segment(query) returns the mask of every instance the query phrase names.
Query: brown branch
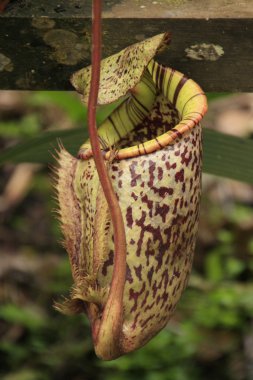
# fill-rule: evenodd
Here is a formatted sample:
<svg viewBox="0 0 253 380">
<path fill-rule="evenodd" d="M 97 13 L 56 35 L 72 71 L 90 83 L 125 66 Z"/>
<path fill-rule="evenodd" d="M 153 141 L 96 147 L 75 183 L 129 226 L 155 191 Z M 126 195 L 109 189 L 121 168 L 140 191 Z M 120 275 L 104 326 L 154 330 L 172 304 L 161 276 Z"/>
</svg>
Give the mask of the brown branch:
<svg viewBox="0 0 253 380">
<path fill-rule="evenodd" d="M 120 349 L 120 338 L 122 329 L 123 317 L 123 296 L 126 272 L 126 239 L 123 219 L 120 207 L 110 179 L 108 173 L 101 151 L 98 136 L 96 125 L 96 110 L 99 87 L 100 72 L 101 50 L 101 0 L 93 0 L 92 46 L 92 68 L 91 83 L 88 106 L 88 125 L 91 145 L 94 159 L 103 191 L 108 204 L 112 220 L 114 235 L 114 265 L 111 285 L 108 299 L 103 312 L 101 320 L 98 325 L 94 327 L 93 333 L 97 354 L 105 356 L 106 352 L 112 356 L 118 356 Z"/>
</svg>

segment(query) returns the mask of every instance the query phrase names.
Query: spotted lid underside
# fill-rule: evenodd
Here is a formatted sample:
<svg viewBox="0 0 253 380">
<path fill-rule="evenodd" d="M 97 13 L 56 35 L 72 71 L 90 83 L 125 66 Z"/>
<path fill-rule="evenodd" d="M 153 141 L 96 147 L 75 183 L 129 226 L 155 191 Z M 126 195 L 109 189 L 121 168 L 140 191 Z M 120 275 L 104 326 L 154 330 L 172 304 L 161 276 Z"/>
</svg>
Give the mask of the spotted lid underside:
<svg viewBox="0 0 253 380">
<path fill-rule="evenodd" d="M 132 45 L 128 47 L 116 54 L 102 60 L 101 64 L 100 81 L 98 99 L 98 104 L 101 105 L 110 103 L 117 100 L 123 96 L 139 82 L 145 68 L 153 57 L 167 45 L 170 41 L 170 33 L 163 33 Z M 88 104 L 91 76 L 91 66 L 89 66 L 76 72 L 71 78 L 71 82 L 77 91 L 82 95 L 82 99 L 85 104 Z"/>
</svg>

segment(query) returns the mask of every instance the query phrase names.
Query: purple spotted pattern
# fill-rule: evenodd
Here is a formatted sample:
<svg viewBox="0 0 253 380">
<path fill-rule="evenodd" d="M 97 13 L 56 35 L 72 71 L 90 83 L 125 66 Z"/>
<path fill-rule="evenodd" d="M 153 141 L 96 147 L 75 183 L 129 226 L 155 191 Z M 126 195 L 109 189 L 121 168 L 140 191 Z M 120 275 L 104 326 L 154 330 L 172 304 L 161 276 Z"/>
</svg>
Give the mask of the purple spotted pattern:
<svg viewBox="0 0 253 380">
<path fill-rule="evenodd" d="M 191 268 L 198 226 L 201 180 L 201 127 L 197 126 L 190 133 L 174 144 L 153 153 L 135 158 L 112 163 L 110 172 L 114 187 L 119 199 L 120 206 L 124 217 L 127 242 L 127 273 L 124 294 L 124 322 L 123 331 L 125 338 L 125 346 L 128 351 L 141 346 L 165 326 L 169 319 L 181 294 L 187 283 Z M 98 278 L 102 287 L 110 282 L 113 268 L 113 239 L 110 239 L 108 250 L 108 258 L 102 266 Z"/>
</svg>

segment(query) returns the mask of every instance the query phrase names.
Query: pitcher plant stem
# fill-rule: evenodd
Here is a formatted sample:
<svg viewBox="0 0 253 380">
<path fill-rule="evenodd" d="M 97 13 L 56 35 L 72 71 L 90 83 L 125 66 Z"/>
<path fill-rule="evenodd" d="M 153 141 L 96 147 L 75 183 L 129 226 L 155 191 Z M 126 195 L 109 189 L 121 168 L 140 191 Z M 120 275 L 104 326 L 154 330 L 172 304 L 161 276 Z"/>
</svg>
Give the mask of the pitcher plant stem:
<svg viewBox="0 0 253 380">
<path fill-rule="evenodd" d="M 99 88 L 100 73 L 101 51 L 101 19 L 102 7 L 101 0 L 93 0 L 93 7 L 92 34 L 92 69 L 91 82 L 88 105 L 88 128 L 93 155 L 99 178 L 105 197 L 107 201 L 112 221 L 114 233 L 114 264 L 111 284 L 108 298 L 102 314 L 101 318 L 93 332 L 95 340 L 99 340 L 101 336 L 112 336 L 111 349 L 119 350 L 121 330 L 122 332 L 123 314 L 123 296 L 126 273 L 126 241 L 124 224 L 122 215 L 118 200 L 114 190 L 109 176 L 108 169 L 103 158 L 100 146 L 96 124 L 96 111 Z M 110 333 L 102 330 L 106 329 L 111 329 Z"/>
</svg>

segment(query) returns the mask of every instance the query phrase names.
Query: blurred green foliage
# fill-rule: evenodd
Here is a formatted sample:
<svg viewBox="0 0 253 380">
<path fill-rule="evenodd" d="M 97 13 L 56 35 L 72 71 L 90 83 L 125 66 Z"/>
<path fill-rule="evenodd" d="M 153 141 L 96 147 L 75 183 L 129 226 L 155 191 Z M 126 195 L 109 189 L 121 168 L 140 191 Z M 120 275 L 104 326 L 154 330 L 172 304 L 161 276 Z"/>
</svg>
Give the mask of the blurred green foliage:
<svg viewBox="0 0 253 380">
<path fill-rule="evenodd" d="M 34 177 L 27 193 L 22 202 L 1 215 L 0 240 L 1 249 L 0 292 L 0 379 L 5 380 L 148 380 L 235 380 L 252 379 L 253 327 L 253 233 L 253 213 L 252 204 L 232 201 L 228 206 L 211 198 L 209 193 L 205 192 L 203 197 L 199 238 L 193 270 L 189 285 L 180 301 L 175 314 L 168 326 L 156 337 L 142 349 L 111 362 L 103 362 L 96 358 L 92 346 L 88 321 L 84 315 L 67 317 L 58 313 L 52 306 L 54 302 L 67 295 L 72 283 L 70 269 L 67 256 L 59 241 L 61 237 L 57 220 L 53 218 L 51 210 L 55 207 L 47 169 L 43 167 Z M 83 121 L 84 110 L 70 100 L 71 94 L 45 92 L 32 94 L 26 101 L 34 107 L 45 107 L 53 103 L 64 110 L 77 128 Z M 29 117 L 35 124 L 30 128 L 26 122 L 28 115 L 20 119 L 5 130 L 0 126 L 0 132 L 3 139 L 21 139 L 28 135 L 36 136 L 40 119 L 36 111 Z M 9 167 L 2 169 L 3 178 L 7 177 Z"/>
</svg>

